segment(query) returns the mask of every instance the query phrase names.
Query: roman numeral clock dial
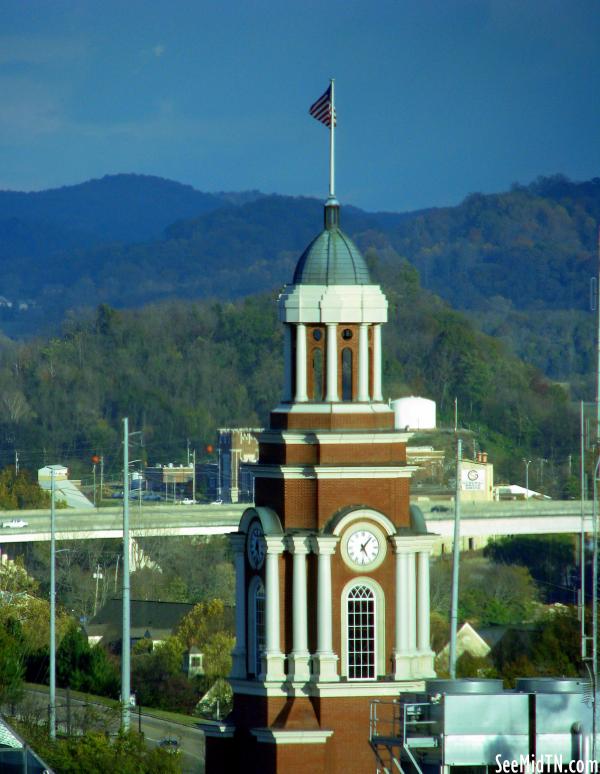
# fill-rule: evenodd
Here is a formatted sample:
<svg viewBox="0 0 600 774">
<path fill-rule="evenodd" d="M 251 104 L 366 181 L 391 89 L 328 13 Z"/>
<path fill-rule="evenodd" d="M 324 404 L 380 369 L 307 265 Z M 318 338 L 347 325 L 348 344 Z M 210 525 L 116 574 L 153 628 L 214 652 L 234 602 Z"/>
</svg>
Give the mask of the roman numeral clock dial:
<svg viewBox="0 0 600 774">
<path fill-rule="evenodd" d="M 372 563 L 377 557 L 379 553 L 379 544 L 377 538 L 372 532 L 365 530 L 360 530 L 353 533 L 348 540 L 348 553 L 351 559 L 356 563 L 360 565 L 367 565 Z"/>
<path fill-rule="evenodd" d="M 378 528 L 364 523 L 349 528 L 342 540 L 342 553 L 347 564 L 354 569 L 373 569 L 381 564 L 385 554 L 385 538 Z"/>
<path fill-rule="evenodd" d="M 250 565 L 253 569 L 260 569 L 264 562 L 266 551 L 266 546 L 262 528 L 259 522 L 254 522 L 249 531 L 247 541 L 247 554 Z"/>
</svg>

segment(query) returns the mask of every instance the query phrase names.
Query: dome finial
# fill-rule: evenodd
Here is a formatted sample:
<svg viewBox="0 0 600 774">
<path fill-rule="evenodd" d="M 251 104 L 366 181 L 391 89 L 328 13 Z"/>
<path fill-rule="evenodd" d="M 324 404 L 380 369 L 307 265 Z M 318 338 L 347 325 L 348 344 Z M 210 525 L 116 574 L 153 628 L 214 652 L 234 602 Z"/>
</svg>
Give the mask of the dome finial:
<svg viewBox="0 0 600 774">
<path fill-rule="evenodd" d="M 335 196 L 329 196 L 325 204 L 324 213 L 324 226 L 326 230 L 331 230 L 338 229 L 340 224 L 340 205 Z"/>
</svg>

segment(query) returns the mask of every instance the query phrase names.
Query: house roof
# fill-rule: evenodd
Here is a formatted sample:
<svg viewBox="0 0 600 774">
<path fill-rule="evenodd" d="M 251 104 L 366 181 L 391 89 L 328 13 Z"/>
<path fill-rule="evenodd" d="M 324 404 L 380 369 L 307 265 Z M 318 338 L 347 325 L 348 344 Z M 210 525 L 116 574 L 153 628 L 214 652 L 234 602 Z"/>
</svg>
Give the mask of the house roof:
<svg viewBox="0 0 600 774">
<path fill-rule="evenodd" d="M 150 600 L 131 600 L 130 609 L 130 615 L 131 635 L 133 639 L 143 638 L 148 634 L 154 639 L 164 639 L 172 634 L 186 614 L 192 610 L 195 605 L 187 603 L 165 602 Z M 121 640 L 122 622 L 122 599 L 109 599 L 102 609 L 87 623 L 86 630 L 88 636 L 100 636 L 107 641 L 115 642 Z"/>
</svg>

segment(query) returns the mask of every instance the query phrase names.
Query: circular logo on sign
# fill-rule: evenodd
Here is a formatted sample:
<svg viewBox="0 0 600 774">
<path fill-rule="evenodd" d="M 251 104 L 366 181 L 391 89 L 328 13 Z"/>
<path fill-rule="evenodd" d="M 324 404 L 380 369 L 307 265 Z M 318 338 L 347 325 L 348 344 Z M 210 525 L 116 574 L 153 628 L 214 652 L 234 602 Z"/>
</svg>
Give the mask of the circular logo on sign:
<svg viewBox="0 0 600 774">
<path fill-rule="evenodd" d="M 475 470 L 469 470 L 467 475 L 470 481 L 474 481 L 478 479 L 478 472 Z"/>
</svg>

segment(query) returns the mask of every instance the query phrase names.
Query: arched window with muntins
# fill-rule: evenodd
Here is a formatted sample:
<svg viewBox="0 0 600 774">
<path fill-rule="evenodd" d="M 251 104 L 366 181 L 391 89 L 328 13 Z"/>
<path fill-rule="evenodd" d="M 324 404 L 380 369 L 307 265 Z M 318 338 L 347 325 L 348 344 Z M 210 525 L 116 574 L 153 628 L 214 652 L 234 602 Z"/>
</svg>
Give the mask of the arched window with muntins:
<svg viewBox="0 0 600 774">
<path fill-rule="evenodd" d="M 347 595 L 347 674 L 349 680 L 363 680 L 376 679 L 376 599 L 373 590 L 364 584 L 359 584 L 350 589 Z"/>
<path fill-rule="evenodd" d="M 254 673 L 257 677 L 261 672 L 261 658 L 265 649 L 265 589 L 262 581 L 258 576 L 252 579 L 249 589 L 248 621 L 249 665 L 249 672 Z"/>
<path fill-rule="evenodd" d="M 316 401 L 322 401 L 324 396 L 323 395 L 323 351 L 319 348 L 314 348 L 312 353 L 313 387 L 313 392 L 312 399 Z"/>
<path fill-rule="evenodd" d="M 352 380 L 353 358 L 353 354 L 350 348 L 347 347 L 342 350 L 342 401 L 352 401 Z"/>
</svg>

